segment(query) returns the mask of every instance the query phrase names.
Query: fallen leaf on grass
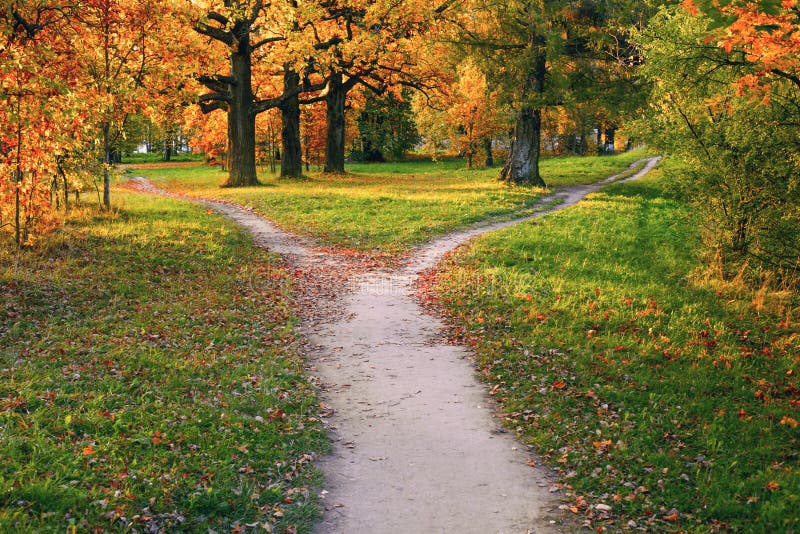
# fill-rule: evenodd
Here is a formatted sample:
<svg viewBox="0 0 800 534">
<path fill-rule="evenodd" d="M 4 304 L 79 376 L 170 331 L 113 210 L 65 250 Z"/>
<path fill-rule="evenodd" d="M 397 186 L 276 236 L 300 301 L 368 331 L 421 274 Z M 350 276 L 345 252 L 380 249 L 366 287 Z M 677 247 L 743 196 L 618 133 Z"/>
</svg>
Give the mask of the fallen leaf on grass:
<svg viewBox="0 0 800 534">
<path fill-rule="evenodd" d="M 679 514 L 678 511 L 673 509 L 670 513 L 662 517 L 663 521 L 673 522 L 677 522 L 679 518 Z"/>
<path fill-rule="evenodd" d="M 793 429 L 798 427 L 799 422 L 795 419 L 791 417 L 785 416 L 783 416 L 780 422 L 781 426 L 782 425 L 790 426 Z"/>
</svg>

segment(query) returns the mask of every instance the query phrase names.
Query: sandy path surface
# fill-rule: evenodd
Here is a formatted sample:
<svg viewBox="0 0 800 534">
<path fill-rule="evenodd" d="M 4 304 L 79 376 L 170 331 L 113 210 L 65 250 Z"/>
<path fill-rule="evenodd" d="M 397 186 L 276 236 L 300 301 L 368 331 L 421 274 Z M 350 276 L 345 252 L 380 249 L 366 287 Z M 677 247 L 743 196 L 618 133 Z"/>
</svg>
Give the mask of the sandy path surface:
<svg viewBox="0 0 800 534">
<path fill-rule="evenodd" d="M 541 200 L 544 205 L 558 197 L 564 201 L 544 211 L 518 219 L 473 227 L 446 235 L 417 250 L 404 268 L 358 273 L 323 299 L 334 301 L 339 313 L 325 321 L 307 319 L 301 327 L 310 344 L 310 362 L 319 378 L 324 401 L 334 412 L 326 422 L 333 440 L 333 453 L 317 462 L 326 476 L 326 489 L 321 493 L 326 512 L 317 527 L 318 533 L 535 533 L 557 531 L 557 493 L 549 491 L 555 479 L 531 453 L 501 426 L 492 401 L 476 377 L 467 349 L 445 343 L 440 319 L 428 314 L 413 297 L 413 284 L 419 274 L 436 265 L 443 255 L 474 237 L 574 205 L 586 195 L 619 178 L 618 174 L 596 184 L 564 188 Z M 335 266 L 348 260 L 315 251 L 307 242 L 285 233 L 250 211 L 225 202 L 203 201 L 209 207 L 225 214 L 252 233 L 256 243 L 280 254 L 302 269 L 320 263 Z M 636 179 L 650 171 L 659 159 L 651 158 L 640 171 L 624 180 Z M 136 179 L 139 189 L 164 194 L 144 179 Z"/>
</svg>

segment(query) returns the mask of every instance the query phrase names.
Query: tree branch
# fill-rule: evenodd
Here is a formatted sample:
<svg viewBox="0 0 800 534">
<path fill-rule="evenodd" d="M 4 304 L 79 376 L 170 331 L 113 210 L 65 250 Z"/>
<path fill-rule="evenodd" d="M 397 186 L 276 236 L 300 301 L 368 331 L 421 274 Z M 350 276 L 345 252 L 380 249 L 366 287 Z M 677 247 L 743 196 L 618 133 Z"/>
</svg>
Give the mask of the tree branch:
<svg viewBox="0 0 800 534">
<path fill-rule="evenodd" d="M 228 89 L 227 85 L 234 85 L 238 82 L 233 76 L 215 75 L 209 76 L 201 75 L 197 77 L 197 81 L 209 89 L 215 92 L 226 92 Z"/>
<path fill-rule="evenodd" d="M 231 96 L 229 93 L 219 92 L 213 92 L 202 95 L 198 97 L 198 102 L 202 103 L 205 102 L 217 101 L 222 102 L 231 102 Z"/>
<path fill-rule="evenodd" d="M 199 106 L 202 112 L 206 114 L 216 110 L 228 111 L 228 104 L 222 101 L 214 100 L 215 101 L 203 102 L 199 102 Z"/>
<path fill-rule="evenodd" d="M 327 83 L 324 82 L 316 84 L 303 83 L 284 93 L 279 96 L 273 98 L 260 100 L 255 101 L 251 109 L 252 113 L 257 114 L 281 106 L 285 101 L 302 93 L 320 91 L 324 89 Z"/>
<path fill-rule="evenodd" d="M 200 21 L 194 26 L 194 30 L 199 33 L 221 42 L 229 46 L 233 45 L 234 39 L 232 32 L 223 30 L 224 29 L 212 26 L 204 22 Z M 209 13 L 208 18 L 212 20 L 210 17 L 216 13 Z M 220 15 L 220 17 L 225 18 Z"/>
<path fill-rule="evenodd" d="M 282 36 L 272 37 L 263 39 L 257 42 L 251 46 L 252 50 L 255 50 L 267 44 L 286 40 L 286 37 Z"/>
</svg>

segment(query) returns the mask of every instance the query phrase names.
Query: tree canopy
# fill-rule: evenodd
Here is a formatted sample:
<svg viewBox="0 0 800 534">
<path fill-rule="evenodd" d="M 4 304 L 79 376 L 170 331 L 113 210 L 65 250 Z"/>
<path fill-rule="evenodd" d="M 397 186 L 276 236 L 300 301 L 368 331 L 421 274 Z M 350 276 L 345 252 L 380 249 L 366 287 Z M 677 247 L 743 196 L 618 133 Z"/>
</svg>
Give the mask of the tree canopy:
<svg viewBox="0 0 800 534">
<path fill-rule="evenodd" d="M 797 140 L 800 79 L 797 6 L 795 0 L 750 2 L 687 0 L 681 5 L 661 8 L 634 0 L 604 4 L 591 1 L 493 2 L 482 0 L 334 0 L 211 0 L 187 3 L 164 0 L 4 0 L 0 12 L 0 65 L 3 138 L 0 153 L 0 225 L 20 245 L 59 222 L 57 210 L 69 208 L 71 194 L 95 188 L 108 209 L 115 162 L 146 130 L 150 147 L 156 131 L 166 159 L 176 144 L 188 143 L 225 164 L 228 186 L 257 185 L 257 161 L 279 161 L 282 176 L 299 176 L 314 157 L 331 173 L 345 173 L 346 159 L 396 158 L 416 146 L 464 157 L 470 166 L 504 160 L 500 178 L 514 184 L 545 185 L 537 169 L 541 151 L 586 153 L 614 151 L 638 138 L 683 159 L 688 168 L 676 182 L 707 214 L 712 244 L 736 262 L 747 261 L 789 272 L 797 266 Z"/>
</svg>

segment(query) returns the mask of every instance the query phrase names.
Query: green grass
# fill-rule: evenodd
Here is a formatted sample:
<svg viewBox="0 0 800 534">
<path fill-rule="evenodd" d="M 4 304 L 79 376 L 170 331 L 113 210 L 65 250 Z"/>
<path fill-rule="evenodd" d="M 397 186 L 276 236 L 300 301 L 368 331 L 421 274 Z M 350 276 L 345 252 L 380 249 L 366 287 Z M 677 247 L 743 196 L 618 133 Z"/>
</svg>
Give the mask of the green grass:
<svg viewBox="0 0 800 534">
<path fill-rule="evenodd" d="M 735 281 L 723 283 L 704 277 L 698 267 L 699 229 L 688 208 L 664 192 L 656 174 L 640 181 L 611 186 L 575 207 L 543 219 L 494 233 L 455 253 L 434 281 L 435 292 L 459 335 L 476 347 L 477 363 L 502 405 L 506 422 L 558 469 L 571 495 L 573 512 L 591 519 L 597 528 L 625 529 L 630 521 L 649 531 L 707 531 L 796 532 L 800 505 L 800 383 L 800 334 L 797 295 L 750 290 Z M 594 508 L 598 503 L 612 507 L 610 513 Z"/>
<path fill-rule="evenodd" d="M 163 152 L 155 152 L 153 153 L 137 153 L 127 154 L 122 157 L 122 163 L 125 164 L 163 163 Z M 171 155 L 170 162 L 200 162 L 205 161 L 205 155 L 196 153 L 180 153 Z"/>
<path fill-rule="evenodd" d="M 64 229 L 21 254 L 0 252 L 0 532 L 48 532 L 145 531 L 228 532 L 250 524 L 274 526 L 276 531 L 308 532 L 317 512 L 310 486 L 318 481 L 307 456 L 325 447 L 313 389 L 303 375 L 303 363 L 292 328 L 295 321 L 288 299 L 292 284 L 275 256 L 258 249 L 232 224 L 189 203 L 115 191 L 114 202 L 120 208 L 114 215 L 75 217 Z"/>
<path fill-rule="evenodd" d="M 226 174 L 218 169 L 201 166 L 194 168 L 136 169 L 131 174 L 145 176 L 166 188 L 191 194 L 228 200 L 247 205 L 291 231 L 313 236 L 326 244 L 391 255 L 404 254 L 411 247 L 438 235 L 474 222 L 531 208 L 544 190 L 507 186 L 497 180 L 499 169 L 465 170 L 462 162 L 448 160 L 440 162 L 416 162 L 373 164 L 352 164 L 346 176 L 333 176 L 315 173 L 302 180 L 289 180 L 261 174 L 262 187 L 220 189 Z M 548 184 L 557 185 L 593 182 L 626 168 L 631 162 L 643 156 L 642 150 L 611 157 L 557 158 L 542 160 L 542 173 Z"/>
</svg>

